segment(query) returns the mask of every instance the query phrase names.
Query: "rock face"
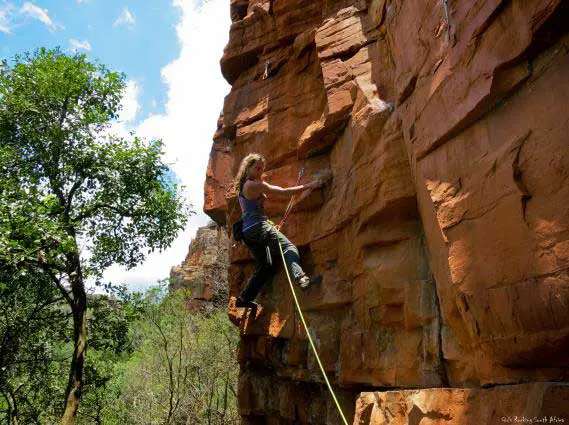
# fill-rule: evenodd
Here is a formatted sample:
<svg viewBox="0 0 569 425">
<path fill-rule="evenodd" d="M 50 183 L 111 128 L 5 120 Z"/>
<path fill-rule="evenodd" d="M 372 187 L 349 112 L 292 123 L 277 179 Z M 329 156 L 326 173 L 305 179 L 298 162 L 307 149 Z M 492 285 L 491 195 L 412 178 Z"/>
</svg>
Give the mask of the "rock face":
<svg viewBox="0 0 569 425">
<path fill-rule="evenodd" d="M 300 166 L 309 172 L 327 168 L 333 172 L 333 182 L 297 207 L 283 230 L 299 246 L 306 270 L 324 275 L 324 283 L 301 294 L 301 302 L 326 369 L 352 418 L 357 402 L 384 411 L 388 402 L 403 406 L 389 423 L 359 413 L 354 424 L 411 423 L 412 404 L 425 413 L 438 406 L 460 404 L 475 410 L 491 399 L 496 412 L 471 414 L 454 423 L 481 423 L 501 417 L 500 408 L 516 397 L 503 416 L 513 415 L 528 394 L 540 393 L 544 400 L 567 400 L 567 385 L 544 386 L 538 382 L 569 380 L 569 144 L 569 4 L 558 0 L 479 1 L 453 0 L 231 0 L 231 36 L 220 64 L 224 76 L 232 85 L 215 133 L 205 187 L 205 211 L 220 224 L 231 222 L 239 215 L 237 203 L 225 194 L 241 160 L 249 152 L 261 152 L 268 160 L 266 179 L 278 185 L 293 185 Z M 332 424 L 338 422 L 294 308 L 283 272 L 263 289 L 259 300 L 265 312 L 257 321 L 241 319 L 232 299 L 228 313 L 242 327 L 240 409 L 246 423 L 291 423 Z M 243 246 L 230 249 L 230 296 L 236 296 L 252 271 L 252 260 Z M 287 201 L 270 196 L 267 211 L 278 222 Z M 369 390 L 401 389 L 394 393 L 368 395 Z M 531 411 L 554 415 L 554 408 Z M 295 395 L 300 387 L 312 397 Z M 537 383 L 512 387 L 503 384 Z M 428 401 L 413 404 L 417 397 Z"/>
<path fill-rule="evenodd" d="M 188 289 L 191 297 L 187 300 L 188 308 L 193 309 L 210 306 L 221 307 L 226 306 L 228 299 L 227 270 L 229 262 L 228 258 L 229 240 L 224 229 L 213 223 L 212 224 L 198 229 L 195 237 L 190 244 L 189 251 L 184 261 L 180 266 L 172 267 L 170 275 L 170 285 L 169 289 L 174 291 L 180 288 Z"/>
<path fill-rule="evenodd" d="M 434 389 L 362 393 L 358 399 L 354 424 L 393 425 L 407 425 L 430 424 L 434 425 L 463 424 L 513 424 L 517 423 L 542 424 L 566 423 L 569 416 L 569 392 L 568 384 L 552 383 L 534 383 L 487 389 Z"/>
</svg>

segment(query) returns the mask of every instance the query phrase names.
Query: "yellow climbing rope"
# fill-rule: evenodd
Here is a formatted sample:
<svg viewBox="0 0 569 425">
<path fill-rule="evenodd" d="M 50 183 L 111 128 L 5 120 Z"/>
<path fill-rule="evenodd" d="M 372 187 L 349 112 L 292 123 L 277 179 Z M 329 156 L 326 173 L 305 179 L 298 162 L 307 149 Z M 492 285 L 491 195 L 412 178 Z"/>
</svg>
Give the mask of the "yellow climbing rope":
<svg viewBox="0 0 569 425">
<path fill-rule="evenodd" d="M 323 376 L 341 417 L 345 425 L 349 425 L 339 403 L 336 396 L 334 391 L 329 381 L 315 346 L 311 336 L 296 294 L 293 283 L 292 283 L 286 263 L 280 240 L 277 239 L 281 256 L 286 274 L 293 296 L 295 304 L 300 316 L 303 325 L 309 340 L 311 347 L 317 360 L 319 366 Z"/>
<path fill-rule="evenodd" d="M 338 411 L 343 421 L 344 425 L 349 425 L 340 405 L 335 393 L 329 381 L 321 361 L 314 343 L 311 336 L 296 294 L 288 269 L 280 241 L 277 235 L 277 240 L 281 256 L 288 281 L 296 307 L 298 311 L 310 344 L 325 381 L 334 401 Z M 278 233 L 280 231 L 289 215 L 295 203 L 295 196 L 293 196 L 290 201 L 280 222 L 277 226 L 269 220 L 268 221 L 275 229 Z M 299 184 L 300 180 L 304 174 L 304 168 L 300 168 L 297 180 L 297 185 Z"/>
</svg>

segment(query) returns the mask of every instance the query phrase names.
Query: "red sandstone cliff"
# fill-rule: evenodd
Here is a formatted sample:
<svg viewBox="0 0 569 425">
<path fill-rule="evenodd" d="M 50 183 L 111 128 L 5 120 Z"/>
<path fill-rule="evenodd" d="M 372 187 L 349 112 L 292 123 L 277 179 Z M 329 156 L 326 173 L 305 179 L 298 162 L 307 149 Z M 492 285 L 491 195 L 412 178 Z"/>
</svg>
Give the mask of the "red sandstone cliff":
<svg viewBox="0 0 569 425">
<path fill-rule="evenodd" d="M 222 73 L 232 85 L 215 133 L 205 187 L 205 211 L 221 225 L 238 214 L 234 199 L 225 199 L 226 189 L 242 157 L 253 150 L 268 157 L 267 180 L 284 185 L 293 184 L 300 166 L 309 172 L 328 167 L 334 174 L 332 184 L 292 214 L 284 231 L 299 246 L 307 269 L 324 275 L 324 283 L 303 293 L 301 301 L 327 370 L 355 424 L 443 423 L 500 423 L 503 418 L 548 415 L 569 419 L 569 58 L 569 5 L 563 1 L 435 0 L 231 0 L 231 36 L 221 62 Z M 293 306 L 282 272 L 260 295 L 266 314 L 256 322 L 245 322 L 239 355 L 242 371 L 239 397 L 244 423 L 338 423 Z M 252 271 L 252 262 L 244 248 L 230 249 L 230 295 L 236 295 Z M 284 209 L 285 201 L 274 199 L 267 209 L 276 221 Z M 230 301 L 230 314 L 236 321 L 239 313 Z"/>
<path fill-rule="evenodd" d="M 229 242 L 225 230 L 213 224 L 198 229 L 195 238 L 191 241 L 188 253 L 183 263 L 179 266 L 172 267 L 170 274 L 170 291 L 182 288 L 190 291 L 188 305 L 189 309 L 211 306 L 222 308 L 228 301 L 227 280 L 228 254 Z"/>
</svg>

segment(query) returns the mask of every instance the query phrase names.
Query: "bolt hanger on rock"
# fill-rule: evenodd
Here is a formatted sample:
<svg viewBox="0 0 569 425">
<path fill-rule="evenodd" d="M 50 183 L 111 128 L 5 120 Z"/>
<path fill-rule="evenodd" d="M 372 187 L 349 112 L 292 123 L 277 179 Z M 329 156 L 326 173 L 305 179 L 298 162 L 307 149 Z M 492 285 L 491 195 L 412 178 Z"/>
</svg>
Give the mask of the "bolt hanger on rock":
<svg viewBox="0 0 569 425">
<path fill-rule="evenodd" d="M 269 71 L 270 61 L 268 60 L 266 60 L 264 69 L 263 80 L 267 79 L 269 76 Z"/>
</svg>

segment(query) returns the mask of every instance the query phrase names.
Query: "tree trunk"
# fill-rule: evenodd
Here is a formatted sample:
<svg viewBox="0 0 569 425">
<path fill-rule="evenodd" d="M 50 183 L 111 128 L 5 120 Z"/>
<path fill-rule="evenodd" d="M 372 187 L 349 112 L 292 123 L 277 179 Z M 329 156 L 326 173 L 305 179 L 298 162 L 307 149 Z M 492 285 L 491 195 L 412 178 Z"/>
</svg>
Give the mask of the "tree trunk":
<svg viewBox="0 0 569 425">
<path fill-rule="evenodd" d="M 87 298 L 80 266 L 80 259 L 78 254 L 70 254 L 69 259 L 72 266 L 69 275 L 69 281 L 71 285 L 72 295 L 72 302 L 71 306 L 74 326 L 74 349 L 65 396 L 65 408 L 61 423 L 63 425 L 75 425 L 77 420 L 77 415 L 83 387 L 83 379 L 84 365 L 86 350 L 86 322 Z"/>
</svg>

